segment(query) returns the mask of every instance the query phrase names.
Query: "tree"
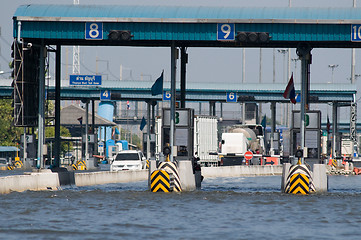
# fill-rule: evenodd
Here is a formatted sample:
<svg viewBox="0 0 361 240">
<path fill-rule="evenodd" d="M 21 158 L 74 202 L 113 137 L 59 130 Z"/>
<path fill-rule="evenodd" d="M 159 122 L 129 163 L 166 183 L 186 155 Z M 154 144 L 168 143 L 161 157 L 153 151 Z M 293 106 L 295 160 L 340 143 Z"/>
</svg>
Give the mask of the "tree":
<svg viewBox="0 0 361 240">
<path fill-rule="evenodd" d="M 12 111 L 13 113 L 13 108 L 12 105 L 11 107 L 12 99 L 0 99 L 0 145 L 5 146 L 16 146 L 19 141 L 20 143 L 20 136 L 22 132 L 21 128 L 17 128 L 13 126 L 13 118 Z"/>
</svg>

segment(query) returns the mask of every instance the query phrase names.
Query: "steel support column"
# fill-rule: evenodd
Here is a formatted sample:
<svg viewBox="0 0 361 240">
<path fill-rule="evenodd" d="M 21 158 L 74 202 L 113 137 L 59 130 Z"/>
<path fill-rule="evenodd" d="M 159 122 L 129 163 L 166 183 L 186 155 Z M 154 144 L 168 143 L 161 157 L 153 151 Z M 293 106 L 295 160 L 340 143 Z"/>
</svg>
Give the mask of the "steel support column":
<svg viewBox="0 0 361 240">
<path fill-rule="evenodd" d="M 173 162 L 174 149 L 174 143 L 175 123 L 175 113 L 176 93 L 176 67 L 177 53 L 177 49 L 174 41 L 172 41 L 171 48 L 171 96 L 170 117 L 170 146 L 171 148 L 170 161 Z"/>
<path fill-rule="evenodd" d="M 276 102 L 271 102 L 271 125 L 270 142 L 270 150 L 269 154 L 272 155 L 274 154 L 274 134 L 276 127 Z"/>
<path fill-rule="evenodd" d="M 181 67 L 180 71 L 181 73 L 180 77 L 180 81 L 181 85 L 180 86 L 181 108 L 185 108 L 186 106 L 185 102 L 186 94 L 186 65 L 188 62 L 188 53 L 187 55 L 185 46 L 180 48 L 181 52 Z"/>
<path fill-rule="evenodd" d="M 54 160 L 53 167 L 59 167 L 60 165 L 60 148 L 61 144 L 60 127 L 60 103 L 61 99 L 60 95 L 61 87 L 61 46 L 57 45 L 56 49 L 55 76 L 55 135 L 54 156 Z"/>
<path fill-rule="evenodd" d="M 150 139 L 151 131 L 150 133 L 151 119 L 151 112 L 150 114 L 151 110 L 151 102 L 149 101 L 147 101 L 147 141 L 146 139 L 147 146 L 146 150 L 147 155 L 147 159 L 150 160 L 151 155 L 150 150 Z"/>
<path fill-rule="evenodd" d="M 333 106 L 332 113 L 332 154 L 333 160 L 336 156 L 337 157 L 336 147 L 337 129 L 337 123 L 338 107 L 337 102 L 333 102 L 332 108 Z"/>
<path fill-rule="evenodd" d="M 44 41 L 42 40 L 40 47 L 39 68 L 40 66 L 39 75 L 39 87 L 38 91 L 39 96 L 38 109 L 39 109 L 38 116 L 38 141 L 37 168 L 39 169 L 44 167 L 43 151 L 43 147 L 45 135 L 44 116 L 44 108 L 45 86 L 45 59 L 44 55 L 45 53 L 44 49 L 45 49 Z"/>
<path fill-rule="evenodd" d="M 308 109 L 308 103 L 309 81 L 309 66 L 311 63 L 311 52 L 312 48 L 307 44 L 303 44 L 298 46 L 297 51 L 297 55 L 300 57 L 301 61 L 301 103 L 300 124 L 301 144 L 301 148 L 304 152 L 305 146 L 305 113 Z M 304 164 L 304 153 L 301 159 L 301 164 Z"/>
</svg>

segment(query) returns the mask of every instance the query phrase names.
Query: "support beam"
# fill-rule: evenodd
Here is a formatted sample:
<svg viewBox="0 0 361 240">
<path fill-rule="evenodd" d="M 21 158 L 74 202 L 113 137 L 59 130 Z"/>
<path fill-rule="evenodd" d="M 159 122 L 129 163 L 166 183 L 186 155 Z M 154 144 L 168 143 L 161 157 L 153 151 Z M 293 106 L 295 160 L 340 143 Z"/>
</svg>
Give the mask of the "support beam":
<svg viewBox="0 0 361 240">
<path fill-rule="evenodd" d="M 300 44 L 297 49 L 297 55 L 300 57 L 301 61 L 301 103 L 300 124 L 301 144 L 301 148 L 304 152 L 305 144 L 305 112 L 307 111 L 308 107 L 308 103 L 309 81 L 309 66 L 311 63 L 311 52 L 312 48 L 307 44 Z M 304 153 L 301 159 L 301 164 L 304 164 Z"/>
<path fill-rule="evenodd" d="M 333 160 L 336 156 L 337 158 L 337 152 L 336 154 L 337 148 L 337 140 L 336 142 L 337 134 L 337 123 L 338 107 L 337 102 L 333 102 L 332 109 L 332 154 Z"/>
<path fill-rule="evenodd" d="M 43 148 L 45 133 L 44 135 L 45 130 L 44 121 L 44 108 L 45 86 L 45 56 L 44 58 L 45 53 L 44 49 L 45 49 L 44 41 L 43 39 L 40 47 L 39 68 L 40 66 L 39 75 L 39 87 L 38 91 L 39 96 L 38 109 L 39 109 L 38 116 L 38 141 L 37 168 L 39 169 L 44 167 L 43 154 Z"/>
<path fill-rule="evenodd" d="M 55 137 L 54 156 L 54 160 L 53 167 L 55 167 L 56 168 L 60 166 L 60 148 L 61 144 L 60 127 L 60 103 L 61 99 L 60 95 L 61 87 L 61 46 L 57 44 L 56 53 L 56 60 L 55 65 L 56 63 L 55 78 Z"/>
<path fill-rule="evenodd" d="M 171 109 L 170 116 L 170 146 L 171 148 L 170 161 L 173 162 L 174 149 L 174 142 L 175 122 L 175 113 L 176 93 L 176 69 L 177 49 L 174 41 L 172 41 L 171 50 L 171 102 L 170 111 Z"/>
<path fill-rule="evenodd" d="M 271 102 L 271 125 L 270 142 L 270 153 L 268 154 L 273 155 L 274 153 L 274 134 L 276 127 L 276 102 Z"/>
<path fill-rule="evenodd" d="M 181 108 L 185 108 L 186 106 L 185 102 L 186 94 L 186 65 L 188 62 L 188 54 L 186 53 L 186 49 L 185 47 L 181 47 L 181 67 L 180 71 L 181 71 L 180 81 L 181 83 L 180 88 L 181 94 L 180 92 L 181 100 Z"/>
<path fill-rule="evenodd" d="M 147 146 L 147 150 L 146 148 L 147 152 L 146 151 L 147 155 L 147 159 L 150 160 L 151 155 L 150 150 L 150 133 L 151 135 L 150 129 L 151 123 L 150 123 L 151 121 L 150 114 L 151 116 L 150 112 L 151 104 L 149 100 L 147 103 L 147 142 L 146 140 Z"/>
</svg>

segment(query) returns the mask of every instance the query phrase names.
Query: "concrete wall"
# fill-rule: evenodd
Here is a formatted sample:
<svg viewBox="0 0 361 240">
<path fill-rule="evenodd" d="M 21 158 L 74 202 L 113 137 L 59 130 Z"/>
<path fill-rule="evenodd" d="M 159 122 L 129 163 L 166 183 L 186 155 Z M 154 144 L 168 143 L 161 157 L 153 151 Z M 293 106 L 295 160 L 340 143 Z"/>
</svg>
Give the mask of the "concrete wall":
<svg viewBox="0 0 361 240">
<path fill-rule="evenodd" d="M 36 191 L 45 190 L 57 190 L 60 185 L 59 178 L 57 173 L 52 173 L 49 169 L 49 171 L 38 172 L 34 172 L 23 175 L 18 175 L 3 177 L 0 178 L 0 194 L 4 194 L 9 193 L 14 191 L 19 192 L 30 190 Z"/>
<path fill-rule="evenodd" d="M 205 168 L 205 167 L 201 168 L 202 176 L 205 178 L 210 177 L 208 178 L 225 177 L 233 177 L 248 176 L 277 175 L 281 175 L 282 173 L 282 165 L 272 166 L 267 166 L 254 165 L 250 166 L 235 166 L 213 167 L 209 167 Z"/>
<path fill-rule="evenodd" d="M 127 171 L 111 172 L 109 171 L 93 172 L 75 173 L 75 185 L 78 186 L 85 186 L 105 184 L 112 183 L 117 183 L 134 182 L 139 181 L 148 180 L 148 170 L 140 170 L 136 171 Z"/>
<path fill-rule="evenodd" d="M 4 177 L 0 177 L 0 194 L 5 194 L 14 191 L 19 192 L 29 190 L 39 191 L 42 190 L 56 190 L 62 185 L 68 185 L 85 186 L 106 184 L 113 183 L 121 183 L 141 181 L 148 181 L 149 170 L 129 171 L 112 172 L 108 171 L 90 172 L 75 172 L 69 171 L 52 172 L 48 169 L 37 172 L 28 173 L 24 175 L 17 175 Z M 242 166 L 214 167 L 202 168 L 202 174 L 205 178 L 210 177 L 230 177 L 249 176 L 272 175 L 282 175 L 282 166 L 257 166 Z M 189 163 L 185 162 L 180 167 L 179 172 L 182 183 L 187 191 L 195 189 L 195 181 L 193 173 L 190 169 Z"/>
</svg>

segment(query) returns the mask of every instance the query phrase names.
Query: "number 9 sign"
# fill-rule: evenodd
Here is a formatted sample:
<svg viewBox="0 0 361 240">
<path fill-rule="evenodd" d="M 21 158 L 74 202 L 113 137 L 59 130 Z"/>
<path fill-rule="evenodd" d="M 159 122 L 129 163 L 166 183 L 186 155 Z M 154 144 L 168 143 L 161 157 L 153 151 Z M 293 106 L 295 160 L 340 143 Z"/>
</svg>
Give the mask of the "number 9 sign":
<svg viewBox="0 0 361 240">
<path fill-rule="evenodd" d="M 226 23 L 222 24 L 217 24 L 217 40 L 220 41 L 231 41 L 235 39 L 234 28 L 235 30 L 234 24 Z"/>
</svg>

